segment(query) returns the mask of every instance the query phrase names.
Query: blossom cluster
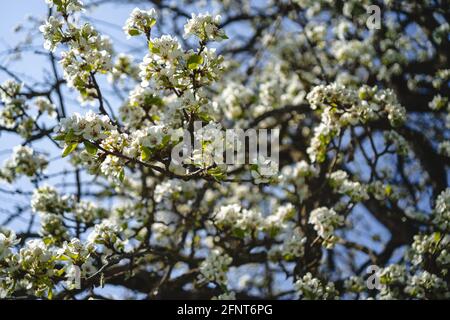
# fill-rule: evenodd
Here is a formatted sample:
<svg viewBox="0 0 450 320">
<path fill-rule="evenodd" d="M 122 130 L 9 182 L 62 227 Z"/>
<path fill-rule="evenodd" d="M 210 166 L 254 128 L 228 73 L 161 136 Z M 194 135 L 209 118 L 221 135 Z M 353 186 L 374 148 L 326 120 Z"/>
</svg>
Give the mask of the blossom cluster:
<svg viewBox="0 0 450 320">
<path fill-rule="evenodd" d="M 222 252 L 218 249 L 214 249 L 210 253 L 205 260 L 203 260 L 199 268 L 200 272 L 199 279 L 205 281 L 210 282 L 214 282 L 220 285 L 225 285 L 227 281 L 227 273 L 229 265 L 232 263 L 232 258 L 227 254 Z"/>
<path fill-rule="evenodd" d="M 67 19 L 69 15 L 82 9 L 82 3 L 77 0 L 67 0 L 55 2 L 50 0 L 51 5 L 56 4 L 58 12 L 62 14 L 64 19 L 52 15 L 48 19 L 39 29 L 42 33 L 45 41 L 43 46 L 50 51 L 55 51 L 58 46 L 63 43 L 68 44 L 69 50 L 62 52 L 60 62 L 64 70 L 64 77 L 67 81 L 68 85 L 77 89 L 80 92 L 82 101 L 90 101 L 99 97 L 93 76 L 97 73 L 106 73 L 112 69 L 112 46 L 109 38 L 101 35 L 88 23 L 78 26 L 72 23 Z"/>
<path fill-rule="evenodd" d="M 366 23 L 357 13 L 371 2 L 351 0 L 336 8 L 330 0 L 295 0 L 286 7 L 276 5 L 253 20 L 254 9 L 246 2 L 228 1 L 224 8 L 238 6 L 257 33 L 246 46 L 247 33 L 234 45 L 211 44 L 228 38 L 223 28 L 242 18 L 230 16 L 223 24 L 220 16 L 207 13 L 193 14 L 184 25 L 184 39 L 163 33 L 164 24 L 155 31 L 158 15 L 177 16 L 175 32 L 183 32 L 178 17 L 187 15 L 173 6 L 156 6 L 163 11 L 134 9 L 122 28 L 128 37 L 141 36 L 145 56 L 136 60 L 132 55 L 114 52 L 111 41 L 77 15 L 84 8 L 80 0 L 45 0 L 54 9 L 40 29 L 52 58 L 59 58 L 65 77 L 42 87 L 23 85 L 17 81 L 7 81 L 0 86 L 0 127 L 19 134 L 27 140 L 13 152 L 0 171 L 0 178 L 12 182 L 24 174 L 37 183 L 31 197 L 31 210 L 40 238 L 20 241 L 14 233 L 0 227 L 0 298 L 22 294 L 45 298 L 77 288 L 81 276 L 83 293 L 98 294 L 91 287 L 118 276 L 128 280 L 145 273 L 165 280 L 152 294 L 160 294 L 167 285 L 176 290 L 200 290 L 216 299 L 232 299 L 250 294 L 307 299 L 368 298 L 424 299 L 447 298 L 450 261 L 450 189 L 445 189 L 445 172 L 427 164 L 428 150 L 420 147 L 430 139 L 430 153 L 436 149 L 435 163 L 445 165 L 450 147 L 445 128 L 450 128 L 450 103 L 444 92 L 450 79 L 450 69 L 433 62 L 432 75 L 415 73 L 405 67 L 412 62 L 427 66 L 436 44 L 445 45 L 448 23 L 429 31 L 433 42 L 424 41 L 418 27 L 405 34 L 399 31 L 409 26 L 394 23 L 394 15 L 385 18 L 385 34 L 358 28 Z M 224 150 L 244 146 L 223 133 L 229 128 L 281 128 L 280 175 L 269 180 L 262 171 L 278 172 L 278 164 L 260 155 L 248 160 L 256 162 L 245 166 L 222 164 Z M 78 193 L 69 195 L 41 182 L 54 176 L 43 174 L 49 160 L 29 147 L 52 129 L 40 117 L 57 118 L 58 126 L 50 138 L 60 144 L 76 174 Z M 365 276 L 340 266 L 352 265 L 360 256 L 369 262 L 389 253 L 389 245 L 399 248 L 378 274 L 381 290 L 369 292 Z M 65 84 L 81 93 L 81 103 L 98 101 L 99 108 L 79 115 L 52 102 Z M 359 232 L 371 228 L 376 219 L 392 233 L 404 228 L 386 244 L 379 234 Z M 298 5 L 307 20 L 301 32 L 285 32 L 285 23 L 297 18 Z M 419 112 L 409 115 L 401 104 L 433 118 L 422 139 L 408 141 L 423 128 Z M 101 89 L 103 73 L 119 99 L 110 100 L 111 91 Z M 274 26 L 265 27 L 275 9 L 281 13 Z M 416 104 L 403 91 L 427 96 Z M 182 151 L 185 158 L 174 165 L 175 151 Z M 376 250 L 376 243 L 387 246 L 385 252 Z M 323 20 L 324 9 L 334 18 Z M 186 141 L 190 154 L 179 148 Z M 87 177 L 93 178 L 89 186 L 83 187 Z M 342 253 L 349 258 L 333 262 Z M 389 9 L 393 8 L 392 0 L 383 3 Z M 167 262 L 174 262 L 164 277 Z M 255 57 L 245 61 L 253 48 Z M 371 219 L 364 219 L 367 211 L 372 213 Z M 429 195 L 442 192 L 435 200 Z M 439 175 L 439 183 L 429 183 Z M 277 280 L 285 273 L 287 281 Z M 63 171 L 64 178 L 73 171 Z"/>
<path fill-rule="evenodd" d="M 349 180 L 348 173 L 342 170 L 338 170 L 328 175 L 329 182 L 332 188 L 337 192 L 341 194 L 349 196 L 354 202 L 358 202 L 369 199 L 367 189 L 365 186 L 358 182 Z"/>
<path fill-rule="evenodd" d="M 297 162 L 292 166 L 286 166 L 282 168 L 281 173 L 279 179 L 282 183 L 289 185 L 290 184 L 294 184 L 297 195 L 302 202 L 310 197 L 311 193 L 308 182 L 312 179 L 316 178 L 319 174 L 319 167 L 309 164 L 304 160 L 300 160 L 302 161 Z"/>
<path fill-rule="evenodd" d="M 313 210 L 310 214 L 308 222 L 313 225 L 318 235 L 325 241 L 326 245 L 332 247 L 337 239 L 334 233 L 335 229 L 340 227 L 344 225 L 344 217 L 340 215 L 333 210 L 325 207 L 321 207 Z"/>
<path fill-rule="evenodd" d="M 86 277 L 88 269 L 91 274 L 96 270 L 89 258 L 94 252 L 95 247 L 88 243 L 84 244 L 79 240 L 75 238 L 68 242 L 64 242 L 60 247 L 56 247 L 52 244 L 41 239 L 28 240 L 18 252 L 11 250 L 19 241 L 13 231 L 0 231 L 0 264 L 2 265 L 0 287 L 0 295 L 4 297 L 15 291 L 23 291 L 41 297 L 53 298 L 54 280 L 65 275 L 68 279 L 68 287 L 76 285 L 70 280 L 76 280 L 72 273 L 75 266 L 85 271 L 80 275 Z"/>
<path fill-rule="evenodd" d="M 450 230 L 450 188 L 445 189 L 437 198 L 434 212 L 433 223 L 437 225 L 441 230 L 446 231 Z"/>
<path fill-rule="evenodd" d="M 45 0 L 48 5 L 50 8 L 54 6 L 56 6 L 57 10 L 65 15 L 75 12 L 80 11 L 83 9 L 83 4 L 81 1 L 77 0 Z"/>
<path fill-rule="evenodd" d="M 314 135 L 307 151 L 312 162 L 324 162 L 328 146 L 334 137 L 340 133 L 343 128 L 381 119 L 383 116 L 387 118 L 392 126 L 395 127 L 402 125 L 406 119 L 406 111 L 404 107 L 400 105 L 393 91 L 388 89 L 386 90 L 379 90 L 375 87 L 363 86 L 357 90 L 334 83 L 327 85 L 320 85 L 313 88 L 307 95 L 307 99 L 313 110 L 317 109 L 321 110 L 321 122 L 314 130 Z"/>
<path fill-rule="evenodd" d="M 10 129 L 16 129 L 21 136 L 27 138 L 30 136 L 30 132 L 33 126 L 33 118 L 27 117 L 26 110 L 27 108 L 24 97 L 20 95 L 22 87 L 22 84 L 12 80 L 6 80 L 0 87 L 0 101 L 4 104 L 0 112 L 0 126 Z"/>
<path fill-rule="evenodd" d="M 120 84 L 126 80 L 124 79 L 130 78 L 136 80 L 138 79 L 138 75 L 139 71 L 138 67 L 133 62 L 133 57 L 129 55 L 123 53 L 119 53 L 115 60 L 111 71 L 108 75 L 108 81 L 111 83 L 118 83 Z"/>
<path fill-rule="evenodd" d="M 303 299 L 310 300 L 333 300 L 338 297 L 338 293 L 333 283 L 331 282 L 325 283 L 319 279 L 315 277 L 309 272 L 301 278 L 295 282 L 295 287 L 297 291 Z"/>
<path fill-rule="evenodd" d="M 10 183 L 22 175 L 30 177 L 34 177 L 42 174 L 46 168 L 48 164 L 47 159 L 42 155 L 35 152 L 32 148 L 25 146 L 17 146 L 13 148 L 13 152 L 10 158 L 5 161 L 2 168 L 0 170 L 0 178 L 5 180 Z"/>
<path fill-rule="evenodd" d="M 151 27 L 155 24 L 158 17 L 156 12 L 153 8 L 147 11 L 142 10 L 138 8 L 135 8 L 126 22 L 123 28 L 124 32 L 130 37 L 139 35 L 142 33 L 146 35 L 149 34 Z"/>
<path fill-rule="evenodd" d="M 220 41 L 224 39 L 228 39 L 226 35 L 222 29 L 220 29 L 220 24 L 221 18 L 219 15 L 213 16 L 208 13 L 204 14 L 192 14 L 191 18 L 184 27 L 184 37 L 195 36 L 204 42 L 209 41 Z"/>
<path fill-rule="evenodd" d="M 56 111 L 56 106 L 47 98 L 41 97 L 39 97 L 35 99 L 34 103 L 36 106 L 40 114 L 44 114 L 44 113 L 48 114 L 48 116 L 52 118 L 56 117 L 57 112 Z"/>
<path fill-rule="evenodd" d="M 286 226 L 280 231 L 278 238 L 280 238 L 282 242 L 278 245 L 273 245 L 269 251 L 268 254 L 271 259 L 272 260 L 276 261 L 281 258 L 286 261 L 294 261 L 304 256 L 305 252 L 305 246 L 307 239 L 302 231 L 299 227 L 294 228 Z"/>
<path fill-rule="evenodd" d="M 262 227 L 263 219 L 261 213 L 251 210 L 244 209 L 240 205 L 236 204 L 232 204 L 230 205 L 222 206 L 215 215 L 214 219 L 219 229 L 226 227 L 233 229 L 234 234 L 241 236 L 248 233 L 249 234 L 254 231 Z"/>
<path fill-rule="evenodd" d="M 83 139 L 95 141 L 107 138 L 107 132 L 108 132 L 114 129 L 108 116 L 104 115 L 99 115 L 91 111 L 89 111 L 83 116 L 77 113 L 72 114 L 70 117 L 62 119 L 60 122 L 60 126 L 57 131 L 60 135 L 64 136 L 64 140 L 71 141 Z"/>
<path fill-rule="evenodd" d="M 381 286 L 378 297 L 381 299 L 403 299 L 407 298 L 420 299 L 448 299 L 449 295 L 447 291 L 447 284 L 442 278 L 425 270 L 420 271 L 411 274 L 403 265 L 394 264 L 386 267 L 379 271 L 380 282 Z"/>
<path fill-rule="evenodd" d="M 448 272 L 450 261 L 450 236 L 446 234 L 441 234 L 438 232 L 428 234 L 418 234 L 414 236 L 414 240 L 411 246 L 410 258 L 412 263 L 417 266 L 425 266 L 432 261 L 441 267 L 441 269 L 444 274 Z"/>
</svg>

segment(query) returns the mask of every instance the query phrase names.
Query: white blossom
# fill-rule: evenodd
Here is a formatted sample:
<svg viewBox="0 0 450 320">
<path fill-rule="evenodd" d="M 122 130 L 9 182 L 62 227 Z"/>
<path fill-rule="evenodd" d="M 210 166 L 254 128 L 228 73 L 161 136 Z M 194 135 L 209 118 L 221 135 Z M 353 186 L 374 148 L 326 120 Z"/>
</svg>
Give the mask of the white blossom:
<svg viewBox="0 0 450 320">
<path fill-rule="evenodd" d="M 219 28 L 221 17 L 220 15 L 213 16 L 208 13 L 203 14 L 192 14 L 192 16 L 184 26 L 184 37 L 195 36 L 202 41 L 220 41 L 227 38 L 223 30 Z"/>
<path fill-rule="evenodd" d="M 145 11 L 138 8 L 135 8 L 132 12 L 130 16 L 127 20 L 123 28 L 124 32 L 126 33 L 128 37 L 135 36 L 144 33 L 146 36 L 150 31 L 151 27 L 155 24 L 158 17 L 155 9 L 151 8 L 150 10 Z"/>
<path fill-rule="evenodd" d="M 344 217 L 339 215 L 332 209 L 321 207 L 311 211 L 308 222 L 313 225 L 318 235 L 323 239 L 331 244 L 335 241 L 334 231 L 335 229 L 343 226 L 344 222 Z"/>
<path fill-rule="evenodd" d="M 211 282 L 215 282 L 221 285 L 226 284 L 227 280 L 227 273 L 229 265 L 232 263 L 232 258 L 225 253 L 223 253 L 218 249 L 214 249 L 199 266 L 200 272 L 199 276 L 200 280 Z"/>
<path fill-rule="evenodd" d="M 305 275 L 295 283 L 295 287 L 303 299 L 308 300 L 333 300 L 337 298 L 338 294 L 332 282 L 324 283 L 317 278 L 313 277 L 309 271 L 306 275 Z"/>
</svg>

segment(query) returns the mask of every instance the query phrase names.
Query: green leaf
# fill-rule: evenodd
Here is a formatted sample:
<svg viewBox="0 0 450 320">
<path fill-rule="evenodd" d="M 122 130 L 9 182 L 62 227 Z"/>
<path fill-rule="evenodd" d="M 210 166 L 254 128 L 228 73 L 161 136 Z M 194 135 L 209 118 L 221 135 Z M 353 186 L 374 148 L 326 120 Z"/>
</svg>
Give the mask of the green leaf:
<svg viewBox="0 0 450 320">
<path fill-rule="evenodd" d="M 199 111 L 198 116 L 200 119 L 201 120 L 205 122 L 211 122 L 209 121 L 213 120 L 211 116 L 208 113 L 204 112 L 200 112 Z"/>
<path fill-rule="evenodd" d="M 153 53 L 157 54 L 161 52 L 160 51 L 159 48 L 155 48 L 152 42 L 150 40 L 148 43 L 149 50 Z"/>
<path fill-rule="evenodd" d="M 244 230 L 240 228 L 235 228 L 237 229 L 234 229 L 232 233 L 233 233 L 234 236 L 240 238 L 244 238 L 245 236 L 245 230 Z"/>
<path fill-rule="evenodd" d="M 65 269 L 63 268 L 58 270 L 57 269 L 56 274 L 57 276 L 61 276 L 65 273 Z"/>
<path fill-rule="evenodd" d="M 64 141 L 66 136 L 66 134 L 59 134 L 61 135 L 57 135 L 53 137 L 54 140 L 59 141 Z"/>
<path fill-rule="evenodd" d="M 437 244 L 440 240 L 441 236 L 440 232 L 435 232 L 434 235 L 434 240 Z"/>
<path fill-rule="evenodd" d="M 198 69 L 199 65 L 203 63 L 203 58 L 202 56 L 197 54 L 193 54 L 188 58 L 187 63 L 188 68 L 192 70 Z"/>
<path fill-rule="evenodd" d="M 140 31 L 137 29 L 131 28 L 133 29 L 128 30 L 128 34 L 131 36 L 136 36 L 140 35 Z"/>
<path fill-rule="evenodd" d="M 119 179 L 122 183 L 124 181 L 125 177 L 125 170 L 122 168 L 119 174 Z"/>
<path fill-rule="evenodd" d="M 215 167 L 210 169 L 206 172 L 210 175 L 217 181 L 219 182 L 225 178 L 225 174 L 223 173 L 219 167 Z"/>
<path fill-rule="evenodd" d="M 151 157 L 152 152 L 151 152 L 150 148 L 143 146 L 141 146 L 141 157 L 142 161 L 146 161 L 147 160 Z"/>
<path fill-rule="evenodd" d="M 279 231 L 277 228 L 270 228 L 269 233 L 269 237 L 274 238 L 275 238 Z"/>
<path fill-rule="evenodd" d="M 163 137 L 161 145 L 163 146 L 161 147 L 164 147 L 170 142 L 171 138 L 171 136 L 169 135 L 167 135 Z"/>
<path fill-rule="evenodd" d="M 385 189 L 385 193 L 388 197 L 389 196 L 392 194 L 392 186 L 390 185 L 386 185 Z"/>
<path fill-rule="evenodd" d="M 153 115 L 152 114 L 151 119 L 155 121 L 159 121 L 160 119 L 161 118 L 157 115 Z"/>
<path fill-rule="evenodd" d="M 150 28 L 154 26 L 156 22 L 156 19 L 151 19 L 149 26 Z"/>
<path fill-rule="evenodd" d="M 294 256 L 293 255 L 288 253 L 289 254 L 285 254 L 283 257 L 283 259 L 287 261 L 291 261 L 294 260 Z"/>
<path fill-rule="evenodd" d="M 84 141 L 84 145 L 86 149 L 87 152 L 92 155 L 96 155 L 98 149 L 95 145 L 88 141 Z"/>
<path fill-rule="evenodd" d="M 74 140 L 75 136 L 73 129 L 71 129 L 65 136 L 65 141 L 66 143 L 71 142 Z"/>
<path fill-rule="evenodd" d="M 52 237 L 45 237 L 44 236 L 43 241 L 46 245 L 49 245 L 53 243 L 54 241 Z"/>
<path fill-rule="evenodd" d="M 69 144 L 68 144 L 64 150 L 62 156 L 62 157 L 66 157 L 67 156 L 71 153 L 77 148 L 78 144 L 78 142 L 73 142 Z"/>
</svg>

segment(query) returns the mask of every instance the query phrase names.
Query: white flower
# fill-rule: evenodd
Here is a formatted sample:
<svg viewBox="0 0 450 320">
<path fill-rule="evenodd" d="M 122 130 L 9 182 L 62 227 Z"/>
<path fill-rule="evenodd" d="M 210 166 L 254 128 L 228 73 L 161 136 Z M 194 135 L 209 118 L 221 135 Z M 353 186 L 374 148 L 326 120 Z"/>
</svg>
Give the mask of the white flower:
<svg viewBox="0 0 450 320">
<path fill-rule="evenodd" d="M 16 146 L 13 150 L 11 157 L 4 162 L 3 166 L 0 170 L 0 179 L 2 178 L 10 182 L 14 181 L 18 176 L 23 175 L 30 177 L 41 174 L 44 171 L 48 164 L 48 162 L 45 157 L 34 152 L 34 150 L 27 146 Z"/>
<path fill-rule="evenodd" d="M 198 14 L 200 15 L 193 14 L 184 27 L 184 37 L 186 38 L 192 35 L 198 37 L 202 41 L 206 41 L 210 40 L 215 41 L 219 41 L 223 40 L 227 38 L 223 30 L 219 28 L 221 17 L 220 15 L 213 16 L 208 13 L 203 14 Z"/>
<path fill-rule="evenodd" d="M 450 230 L 450 188 L 445 189 L 447 190 L 442 191 L 440 195 L 437 198 L 434 213 L 433 223 L 443 230 Z"/>
<path fill-rule="evenodd" d="M 69 198 L 65 197 L 61 197 L 55 188 L 48 186 L 42 186 L 42 187 L 35 189 L 31 201 L 31 207 L 33 212 L 46 213 L 61 214 L 69 209 Z"/>
<path fill-rule="evenodd" d="M 450 250 L 450 236 L 447 234 L 441 234 L 438 232 L 430 234 L 419 234 L 414 236 L 414 240 L 411 246 L 411 252 L 410 257 L 413 264 L 417 266 L 421 266 L 429 260 L 429 257 L 436 256 L 437 264 L 443 267 L 447 265 L 450 261 L 449 248 Z"/>
<path fill-rule="evenodd" d="M 137 79 L 139 71 L 137 66 L 133 64 L 133 57 L 130 55 L 122 53 L 119 53 L 114 63 L 111 71 L 108 75 L 108 80 L 111 84 L 119 80 L 119 84 L 123 84 L 125 80 L 129 77 L 132 79 Z"/>
<path fill-rule="evenodd" d="M 228 227 L 238 232 L 237 235 L 243 235 L 242 232 L 245 231 L 249 231 L 261 229 L 263 226 L 264 221 L 262 217 L 260 212 L 252 210 L 243 209 L 240 205 L 236 204 L 231 204 L 220 207 L 214 217 L 217 225 L 220 228 Z"/>
<path fill-rule="evenodd" d="M 19 243 L 19 241 L 16 237 L 16 236 L 15 232 L 11 230 L 12 231 L 4 231 L 0 232 L 0 261 L 1 261 L 7 256 L 11 253 L 11 252 L 10 248 Z"/>
<path fill-rule="evenodd" d="M 445 156 L 450 157 L 450 140 L 446 140 L 446 141 L 441 142 L 438 147 L 438 150 L 440 154 Z"/>
<path fill-rule="evenodd" d="M 225 253 L 223 253 L 217 249 L 213 249 L 210 253 L 201 263 L 199 268 L 200 272 L 199 276 L 200 280 L 211 282 L 215 282 L 222 285 L 225 285 L 227 281 L 227 274 L 228 268 L 232 262 L 232 258 Z"/>
<path fill-rule="evenodd" d="M 83 116 L 75 112 L 71 117 L 67 118 L 61 119 L 60 124 L 59 133 L 67 134 L 71 132 L 78 137 L 82 137 L 88 140 L 99 140 L 104 139 L 109 135 L 105 133 L 112 130 L 113 130 L 114 126 L 112 125 L 110 120 L 108 116 L 104 115 L 99 115 L 90 110 Z"/>
<path fill-rule="evenodd" d="M 0 97 L 1 101 L 7 104 L 15 101 L 18 95 L 19 95 L 23 85 L 20 83 L 13 80 L 6 80 L 6 81 L 2 83 L 1 88 L 2 86 L 2 90 L 0 90 Z"/>
<path fill-rule="evenodd" d="M 96 244 L 101 244 L 106 246 L 106 248 L 113 248 L 119 251 L 123 250 L 126 243 L 126 241 L 121 240 L 120 236 L 122 229 L 117 223 L 117 222 L 110 219 L 106 219 L 108 220 L 103 220 L 100 224 L 96 224 L 93 231 L 89 235 L 87 240 L 89 244 L 93 245 Z"/>
<path fill-rule="evenodd" d="M 57 214 L 45 213 L 40 213 L 40 220 L 41 228 L 39 234 L 44 237 L 49 236 L 53 237 L 56 239 L 68 239 L 68 233 L 67 229 L 64 225 L 64 219 L 62 215 Z"/>
<path fill-rule="evenodd" d="M 314 278 L 310 272 L 309 272 L 295 283 L 295 287 L 303 299 L 308 300 L 326 300 L 335 299 L 338 297 L 338 293 L 335 288 L 333 283 L 329 282 L 325 284 L 320 280 L 318 278 Z"/>
<path fill-rule="evenodd" d="M 331 245 L 335 239 L 333 234 L 335 229 L 344 225 L 344 217 L 339 215 L 332 209 L 324 207 L 320 207 L 312 211 L 309 218 L 309 223 L 314 225 L 314 228 L 319 236 L 323 239 L 330 242 Z"/>
<path fill-rule="evenodd" d="M 163 125 L 154 125 L 147 128 L 147 135 L 143 136 L 140 140 L 141 145 L 149 148 L 153 148 L 160 145 L 163 141 L 163 138 L 168 135 L 168 129 Z"/>
<path fill-rule="evenodd" d="M 288 231 L 283 233 L 282 235 L 283 242 L 278 246 L 273 246 L 269 252 L 269 256 L 277 258 L 280 254 L 283 259 L 288 261 L 292 261 L 296 259 L 304 256 L 305 250 L 305 246 L 307 239 L 299 227 L 293 229 L 287 228 Z"/>
<path fill-rule="evenodd" d="M 443 97 L 439 94 L 435 96 L 434 96 L 432 101 L 428 105 L 430 109 L 437 111 L 438 111 L 449 106 L 447 97 Z"/>
<path fill-rule="evenodd" d="M 404 290 L 408 294 L 417 299 L 423 299 L 427 298 L 427 294 L 437 295 L 441 298 L 448 298 L 449 294 L 447 292 L 448 288 L 445 281 L 434 274 L 432 274 L 427 271 L 423 271 L 411 277 L 408 281 L 408 283 Z"/>
<path fill-rule="evenodd" d="M 56 6 L 57 10 L 65 14 L 83 10 L 83 4 L 81 1 L 77 0 L 57 0 L 59 1 L 51 0 L 45 0 L 47 4 L 51 7 Z"/>
<path fill-rule="evenodd" d="M 19 263 L 24 269 L 28 269 L 29 273 L 40 271 L 38 270 L 46 266 L 47 262 L 51 262 L 50 261 L 53 255 L 53 252 L 46 245 L 42 239 L 35 239 L 27 241 L 24 247 L 20 249 L 19 254 Z M 53 270 L 48 268 L 47 272 L 50 276 Z"/>
<path fill-rule="evenodd" d="M 39 27 L 40 32 L 42 32 L 45 41 L 44 43 L 44 47 L 46 50 L 55 51 L 57 44 L 63 40 L 63 34 L 61 29 L 63 25 L 63 22 L 57 18 L 50 16 L 48 20 L 44 24 Z"/>
<path fill-rule="evenodd" d="M 154 194 L 154 198 L 155 202 L 160 203 L 163 199 L 164 198 L 170 198 L 175 195 L 182 191 L 182 182 L 179 180 L 175 179 L 171 179 L 171 180 L 164 181 L 163 183 L 159 184 L 155 187 Z"/>
<path fill-rule="evenodd" d="M 40 97 L 38 97 L 34 102 L 37 107 L 39 112 L 42 113 L 47 113 L 49 117 L 53 117 L 52 118 L 56 117 L 56 107 L 53 103 L 52 104 L 48 98 Z"/>
<path fill-rule="evenodd" d="M 123 160 L 120 158 L 113 155 L 107 155 L 105 159 L 101 164 L 100 167 L 100 171 L 109 179 L 116 182 L 121 180 L 123 175 L 124 170 L 123 167 Z"/>
<path fill-rule="evenodd" d="M 159 38 L 155 38 L 151 39 L 150 44 L 150 49 L 153 54 L 153 59 L 160 59 L 168 61 L 172 61 L 176 59 L 182 55 L 181 46 L 177 39 L 169 35 L 164 35 Z"/>
<path fill-rule="evenodd" d="M 126 33 L 128 37 L 140 35 L 142 33 L 147 35 L 150 31 L 151 27 L 155 24 L 158 17 L 155 9 L 151 8 L 150 10 L 146 11 L 142 10 L 136 7 L 132 12 L 130 16 L 127 20 L 123 28 L 124 32 Z"/>
<path fill-rule="evenodd" d="M 370 199 L 367 192 L 367 187 L 358 182 L 354 182 L 348 179 L 348 175 L 345 171 L 339 170 L 327 175 L 331 185 L 333 189 L 337 192 L 341 194 L 348 195 L 353 201 L 357 202 Z"/>
<path fill-rule="evenodd" d="M 235 292 L 231 291 L 224 293 L 216 297 L 213 297 L 212 300 L 236 300 L 236 296 Z"/>
</svg>

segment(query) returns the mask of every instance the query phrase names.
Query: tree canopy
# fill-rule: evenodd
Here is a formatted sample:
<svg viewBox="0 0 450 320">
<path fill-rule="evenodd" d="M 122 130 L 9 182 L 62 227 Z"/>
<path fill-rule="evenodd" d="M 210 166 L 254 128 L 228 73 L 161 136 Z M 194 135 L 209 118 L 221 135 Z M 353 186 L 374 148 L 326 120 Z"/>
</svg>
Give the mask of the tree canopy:
<svg viewBox="0 0 450 320">
<path fill-rule="evenodd" d="M 450 159 L 450 37 L 450 4 L 445 0 L 398 1 L 394 0 L 243 0 L 170 1 L 162 0 L 46 0 L 48 16 L 35 16 L 16 30 L 26 33 L 25 40 L 0 53 L 0 74 L 8 79 L 0 83 L 0 139 L 4 161 L 0 168 L 0 298 L 107 299 L 114 288 L 124 289 L 120 298 L 143 299 L 446 299 L 450 298 L 450 190 L 448 182 Z M 14 69 L 30 55 L 45 57 L 45 71 L 39 80 Z M 101 21 L 90 16 L 91 12 L 109 6 L 109 10 L 130 12 L 125 21 Z M 104 26 L 121 29 L 121 39 L 101 31 Z M 241 161 L 224 161 L 227 151 L 240 152 Z M 269 132 L 269 151 L 260 139 L 261 132 Z M 18 141 L 13 148 L 3 148 L 7 141 Z M 244 140 L 235 139 L 244 131 Z"/>
</svg>

